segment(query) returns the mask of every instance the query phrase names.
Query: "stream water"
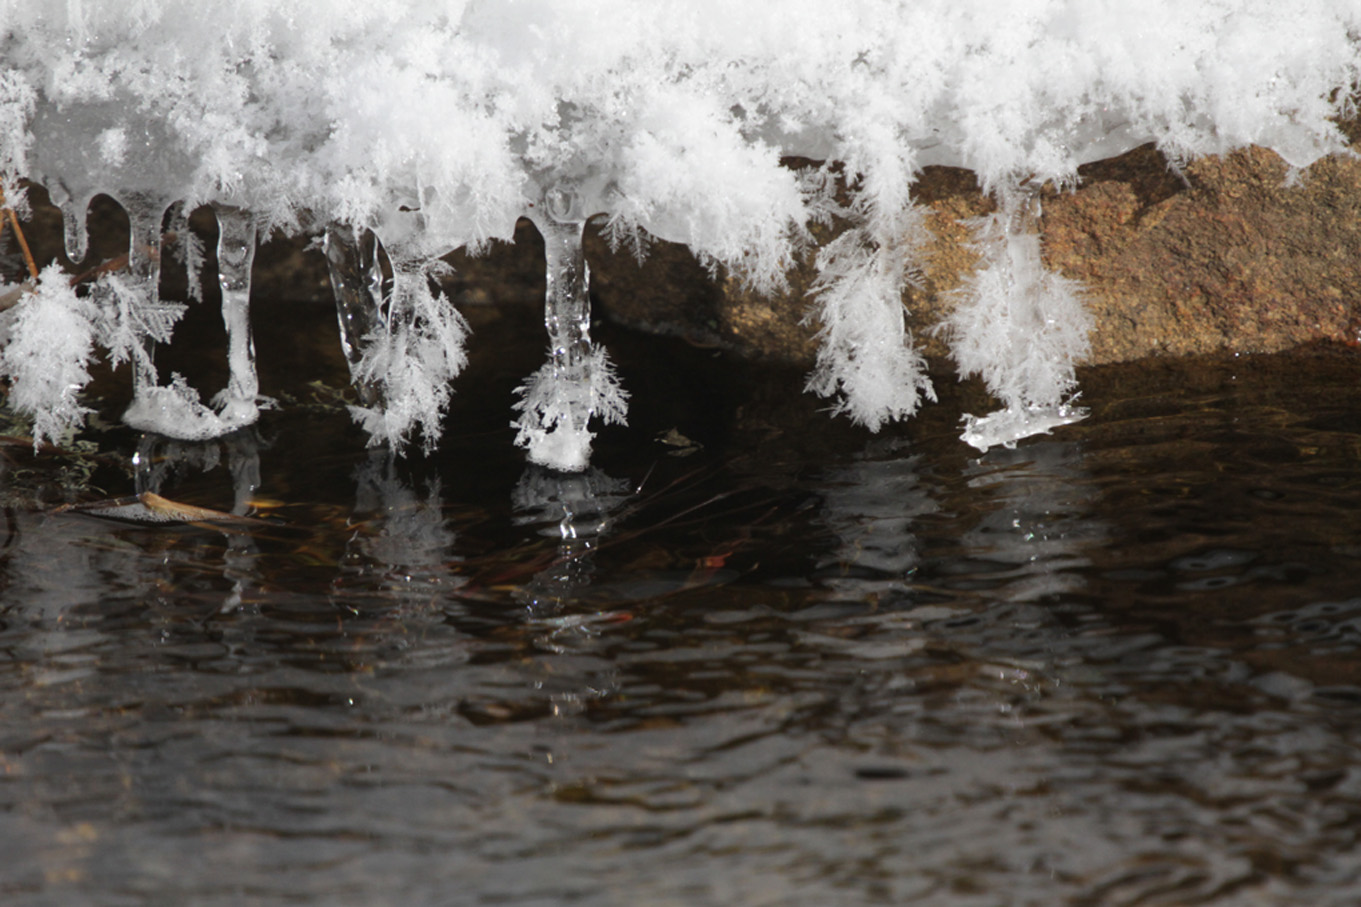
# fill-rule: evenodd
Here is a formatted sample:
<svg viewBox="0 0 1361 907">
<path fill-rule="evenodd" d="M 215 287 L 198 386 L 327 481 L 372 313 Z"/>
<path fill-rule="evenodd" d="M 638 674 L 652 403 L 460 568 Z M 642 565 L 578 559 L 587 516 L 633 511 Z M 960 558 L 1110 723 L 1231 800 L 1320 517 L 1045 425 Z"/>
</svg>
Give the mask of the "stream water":
<svg viewBox="0 0 1361 907">
<path fill-rule="evenodd" d="M 798 380 L 667 341 L 602 333 L 633 396 L 629 427 L 601 433 L 590 473 L 570 478 L 527 467 L 511 443 L 511 390 L 542 356 L 539 318 L 531 309 L 474 313 L 473 361 L 461 379 L 441 452 L 396 463 L 371 450 L 327 385 L 345 382 L 332 315 L 300 304 L 256 312 L 262 390 L 284 400 L 254 428 L 215 444 L 172 444 L 96 423 L 85 449 L 34 456 L 21 443 L 4 447 L 0 585 L 0 902 L 19 905 L 892 904 L 969 905 L 1352 905 L 1361 902 L 1361 407 L 1361 357 L 1346 349 L 1085 371 L 1087 421 L 982 457 L 957 440 L 959 411 L 985 412 L 978 389 L 941 379 L 942 403 L 875 437 L 821 414 Z M 148 524 L 99 503 L 143 490 L 247 519 Z"/>
</svg>

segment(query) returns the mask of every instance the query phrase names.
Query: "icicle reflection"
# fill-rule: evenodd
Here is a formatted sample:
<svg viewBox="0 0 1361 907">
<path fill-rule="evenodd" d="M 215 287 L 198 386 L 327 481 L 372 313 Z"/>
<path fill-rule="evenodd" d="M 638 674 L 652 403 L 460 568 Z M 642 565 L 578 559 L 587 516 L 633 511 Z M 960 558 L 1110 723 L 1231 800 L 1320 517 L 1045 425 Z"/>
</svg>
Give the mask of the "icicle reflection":
<svg viewBox="0 0 1361 907">
<path fill-rule="evenodd" d="M 219 440 L 200 442 L 184 442 L 154 434 L 143 434 L 133 461 L 136 494 L 150 493 L 160 495 L 178 474 L 191 470 L 209 472 L 219 467 L 225 452 L 227 468 L 232 478 L 233 496 L 232 515 L 245 516 L 251 513 L 253 497 L 262 484 L 260 458 L 261 439 L 255 429 L 248 427 Z M 231 591 L 219 609 L 225 612 L 237 610 L 250 598 L 250 589 L 260 583 L 257 544 L 247 532 L 226 532 L 223 556 L 223 577 L 232 584 Z"/>
<path fill-rule="evenodd" d="M 420 580 L 427 586 L 439 583 L 451 589 L 467 581 L 447 566 L 452 561 L 456 535 L 445 512 L 439 479 L 429 480 L 423 492 L 419 492 L 402 472 L 393 453 L 387 450 L 371 450 L 367 459 L 354 472 L 355 489 L 354 528 L 344 560 L 348 566 L 376 566 L 396 582 L 419 593 L 420 589 L 410 585 Z"/>
<path fill-rule="evenodd" d="M 938 511 L 938 506 L 919 479 L 920 457 L 899 453 L 905 442 L 875 441 L 854 462 L 829 471 L 818 487 L 822 498 L 822 520 L 838 540 L 835 548 L 816 563 L 821 584 L 832 590 L 838 598 L 878 600 L 889 595 L 905 592 L 910 577 L 917 567 L 920 556 L 915 524 L 920 517 Z"/>
<path fill-rule="evenodd" d="M 245 429 L 218 440 L 203 442 L 185 442 L 152 433 L 143 434 L 133 461 L 135 490 L 138 495 L 147 492 L 161 494 L 163 489 L 177 474 L 190 469 L 207 472 L 217 468 L 226 454 L 228 469 L 232 477 L 234 494 L 232 514 L 245 515 L 249 512 L 251 499 L 261 482 L 259 451 L 262 443 L 255 429 Z"/>
<path fill-rule="evenodd" d="M 538 573 L 516 593 L 515 598 L 527 607 L 532 620 L 558 618 L 590 582 L 593 572 L 593 553 L 599 541 L 609 531 L 611 514 L 616 511 L 631 497 L 626 480 L 611 477 L 596 468 L 577 474 L 566 474 L 531 465 L 522 476 L 512 495 L 516 525 L 539 526 L 539 534 L 560 539 L 558 556 L 550 566 Z"/>
<path fill-rule="evenodd" d="M 1091 563 L 1087 552 L 1103 544 L 1108 534 L 1107 527 L 1090 512 L 1097 491 L 1084 472 L 1080 447 L 1072 442 L 1047 441 L 1030 444 L 1023 450 L 995 450 L 973 463 L 969 488 L 987 491 L 999 506 L 962 534 L 961 543 L 1000 568 L 991 575 L 986 595 L 1010 602 L 1030 602 L 1080 590 L 1086 582 L 1081 571 Z"/>
<path fill-rule="evenodd" d="M 605 696 L 619 685 L 616 667 L 591 652 L 602 613 L 576 611 L 572 607 L 593 580 L 595 548 L 610 529 L 611 517 L 631 496 L 627 481 L 610 477 L 597 468 L 571 475 L 532 465 L 527 468 L 513 492 L 514 523 L 523 526 L 537 526 L 540 535 L 559 539 L 557 557 L 512 594 L 515 600 L 525 607 L 531 626 L 544 630 L 534 636 L 537 648 L 553 654 L 553 665 L 543 664 L 543 676 L 534 684 L 548 692 L 555 718 L 580 713 L 588 702 Z"/>
</svg>

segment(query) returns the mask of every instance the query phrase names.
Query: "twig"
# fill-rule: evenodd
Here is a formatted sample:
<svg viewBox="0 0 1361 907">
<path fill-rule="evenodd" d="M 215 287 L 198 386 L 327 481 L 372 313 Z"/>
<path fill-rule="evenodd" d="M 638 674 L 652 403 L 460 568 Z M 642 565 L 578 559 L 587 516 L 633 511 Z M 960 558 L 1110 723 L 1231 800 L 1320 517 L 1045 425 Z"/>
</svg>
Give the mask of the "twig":
<svg viewBox="0 0 1361 907">
<path fill-rule="evenodd" d="M 128 255 L 124 253 L 97 265 L 78 275 L 72 276 L 69 284 L 74 287 L 86 282 L 96 280 L 104 274 L 118 271 L 128 267 Z"/>
<path fill-rule="evenodd" d="M 6 215 L 15 235 L 32 279 L 37 280 L 39 276 L 39 272 L 17 217 L 13 209 L 4 204 L 5 200 L 3 190 L 0 188 L 0 210 Z"/>
</svg>

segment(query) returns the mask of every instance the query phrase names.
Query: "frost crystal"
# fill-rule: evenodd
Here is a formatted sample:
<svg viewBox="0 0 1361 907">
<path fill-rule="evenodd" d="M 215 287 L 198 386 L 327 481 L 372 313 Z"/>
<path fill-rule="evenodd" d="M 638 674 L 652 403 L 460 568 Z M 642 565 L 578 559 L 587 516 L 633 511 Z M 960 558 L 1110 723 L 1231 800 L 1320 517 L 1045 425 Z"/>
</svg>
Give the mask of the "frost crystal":
<svg viewBox="0 0 1361 907">
<path fill-rule="evenodd" d="M 390 296 L 377 324 L 362 338 L 363 352 L 353 370 L 357 386 L 368 389 L 369 405 L 351 407 L 351 413 L 370 434 L 370 445 L 385 443 L 400 451 L 416 429 L 420 431 L 426 453 L 434 449 L 442 432 L 442 420 L 452 392 L 450 384 L 466 364 L 464 345 L 467 333 L 466 322 L 444 295 L 431 293 L 429 268 L 401 261 L 394 263 L 395 272 Z"/>
<path fill-rule="evenodd" d="M 957 307 L 942 325 L 962 376 L 980 375 L 991 393 L 1005 404 L 1004 410 L 983 418 L 966 415 L 963 440 L 983 450 L 998 444 L 1013 447 L 1018 439 L 1082 419 L 1086 412 L 1073 406 L 1076 362 L 1087 353 L 1091 318 L 1081 304 L 1078 285 L 1043 268 L 1037 224 L 1040 200 L 1034 187 L 1009 187 L 1001 191 L 1000 211 L 981 220 L 978 232 L 983 265 L 956 295 Z"/>
<path fill-rule="evenodd" d="M 349 364 L 361 391 L 357 415 L 377 440 L 401 445 L 417 430 L 432 445 L 462 356 L 463 323 L 423 281 L 443 254 L 512 237 L 517 218 L 530 215 L 546 234 L 545 187 L 571 184 L 580 222 L 602 215 L 613 237 L 672 239 L 760 291 L 779 287 L 814 225 L 837 211 L 850 231 L 820 254 L 813 307 L 824 344 L 808 387 L 869 428 L 909 415 L 932 390 L 903 320 L 902 301 L 921 239 L 909 188 L 924 165 L 969 167 L 1005 205 L 1014 185 L 1075 181 L 1078 167 L 1151 141 L 1175 160 L 1256 144 L 1276 150 L 1296 170 L 1349 145 L 1335 122 L 1354 108 L 1361 71 L 1361 7 L 1353 0 L 1149 0 L 1034 0 L 934 3 L 893 0 L 687 0 L 468 0 L 464 2 L 293 0 L 289 5 L 233 0 L 141 0 L 133 5 L 67 0 L 0 0 L 0 186 L 13 200 L 20 176 L 43 183 L 63 214 L 68 255 L 84 259 L 86 205 L 105 191 L 127 208 L 133 229 L 128 273 L 107 277 L 92 296 L 95 343 L 132 364 L 140 425 L 201 436 L 247 423 L 257 407 L 243 319 L 251 233 L 335 224 L 327 240 Z M 1034 232 L 1008 233 L 1000 221 L 985 242 L 987 263 L 946 326 L 962 371 L 981 374 L 1011 415 L 970 422 L 972 441 L 1008 443 L 1039 424 L 1071 417 L 1072 369 L 1087 322 L 1068 285 L 1039 269 Z M 211 411 L 179 385 L 158 386 L 152 347 L 168 338 L 171 311 L 156 299 L 155 264 L 163 215 L 174 203 L 243 212 L 221 260 L 233 379 Z M 602 353 L 587 341 L 560 349 L 556 336 L 550 363 L 525 385 L 518 435 L 533 461 L 579 470 L 590 448 L 589 417 L 622 421 L 625 401 Z M 784 165 L 794 157 L 844 175 L 842 188 Z M 82 343 L 62 339 L 63 357 L 33 360 L 66 371 Z M 79 418 L 63 400 L 50 396 L 49 426 Z M 38 306 L 58 323 L 52 295 Z"/>
<path fill-rule="evenodd" d="M 59 265 L 50 265 L 43 271 L 34 292 L 22 298 L 16 306 L 3 314 L 0 326 L 5 338 L 0 353 L 0 372 L 11 382 L 10 401 L 17 410 L 34 418 L 33 433 L 35 447 L 44 440 L 55 440 L 81 423 L 88 410 L 76 398 L 91 376 L 86 368 L 94 350 L 98 313 L 90 302 L 77 296 Z"/>
</svg>

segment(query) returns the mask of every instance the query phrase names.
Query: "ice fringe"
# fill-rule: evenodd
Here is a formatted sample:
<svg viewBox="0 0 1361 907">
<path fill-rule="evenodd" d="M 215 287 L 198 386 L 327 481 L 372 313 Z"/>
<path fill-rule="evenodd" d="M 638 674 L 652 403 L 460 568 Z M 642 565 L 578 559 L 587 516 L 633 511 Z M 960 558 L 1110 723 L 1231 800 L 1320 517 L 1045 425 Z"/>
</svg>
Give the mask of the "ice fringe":
<svg viewBox="0 0 1361 907">
<path fill-rule="evenodd" d="M 810 226 L 834 205 L 828 190 L 807 185 L 781 162 L 791 158 L 844 164 L 851 234 L 821 255 L 816 307 L 825 345 L 809 387 L 870 428 L 912 413 L 931 390 L 902 319 L 900 298 L 914 246 L 908 188 L 922 166 L 971 168 L 989 191 L 1022 173 L 1040 182 L 1074 180 L 1078 167 L 1151 141 L 1176 161 L 1254 144 L 1276 150 L 1293 169 L 1349 147 L 1336 122 L 1354 112 L 1361 71 L 1361 7 L 1353 0 L 1149 0 L 1043 0 L 934 2 L 891 0 L 710 0 L 644 4 L 626 0 L 478 0 L 449 4 L 407 0 L 292 0 L 285 16 L 276 4 L 215 0 L 140 0 L 134 5 L 53 0 L 0 0 L 0 183 L 13 201 L 19 175 L 45 184 L 62 210 L 71 258 L 84 257 L 86 205 L 97 192 L 115 196 L 133 220 L 132 278 L 148 308 L 116 312 L 117 336 L 104 336 L 105 316 L 121 305 L 111 281 L 98 288 L 96 340 L 133 363 L 139 399 L 131 418 L 164 431 L 217 431 L 250 418 L 253 400 L 236 377 L 213 415 L 195 397 L 155 382 L 150 335 L 126 336 L 165 320 L 147 265 L 168 204 L 216 203 L 251 212 L 261 232 L 335 222 L 370 229 L 400 253 L 393 269 L 411 274 L 453 249 L 510 237 L 551 173 L 591 180 L 581 214 L 606 216 L 615 235 L 649 235 L 687 245 L 704 261 L 763 289 L 775 287 Z M 1021 240 L 1000 244 L 950 325 L 961 370 L 981 374 L 1011 415 L 972 420 L 969 438 L 1014 442 L 1018 431 L 1070 416 L 1072 344 L 1041 331 L 1032 347 L 999 339 L 1030 317 L 1007 304 L 1007 273 L 1032 282 L 1034 311 L 1060 312 L 1063 290 L 1020 260 L 1038 261 Z M 383 289 L 380 280 L 348 337 L 362 394 L 357 414 L 377 439 L 400 445 L 418 431 L 431 444 L 448 394 L 432 386 L 460 368 L 462 327 L 427 286 Z M 580 413 L 623 419 L 623 395 L 604 366 L 585 392 L 554 398 L 575 379 L 548 370 L 527 384 L 518 424 L 532 460 L 578 463 L 591 439 Z M 85 361 L 80 343 L 52 343 L 47 356 L 22 367 L 78 379 Z M 12 363 L 43 347 L 42 338 L 21 336 L 45 319 L 9 320 Z M 80 419 L 73 392 L 53 395 L 49 426 Z M 1041 386 L 1017 390 L 1043 349 L 1057 349 L 1056 367 L 1037 369 Z M 1004 359 L 993 371 L 973 357 L 977 347 Z"/>
<path fill-rule="evenodd" d="M 876 433 L 884 423 L 913 415 L 923 398 L 936 399 L 923 359 L 906 327 L 903 294 L 918 256 L 914 247 L 922 234 L 921 215 L 910 200 L 911 166 L 902 158 L 911 152 L 885 140 L 879 159 L 860 179 L 864 192 L 848 210 L 824 200 L 835 214 L 848 220 L 852 226 L 817 252 L 818 277 L 810 290 L 815 302 L 814 317 L 821 325 L 815 367 L 805 389 L 834 400 L 833 413 L 848 413 L 854 421 Z M 836 186 L 830 174 L 826 174 L 819 193 L 830 196 Z"/>
<path fill-rule="evenodd" d="M 1037 223 L 1040 211 L 1038 186 L 1013 182 L 997 191 L 999 210 L 977 224 L 978 244 L 984 262 L 956 293 L 956 308 L 941 324 L 962 377 L 980 375 L 990 393 L 1004 404 L 1004 409 L 983 417 L 965 414 L 962 440 L 983 451 L 997 444 L 1012 448 L 1019 439 L 1085 418 L 1086 410 L 1075 406 L 1075 365 L 1088 351 L 1092 318 L 1081 303 L 1079 284 L 1044 269 Z"/>
</svg>

